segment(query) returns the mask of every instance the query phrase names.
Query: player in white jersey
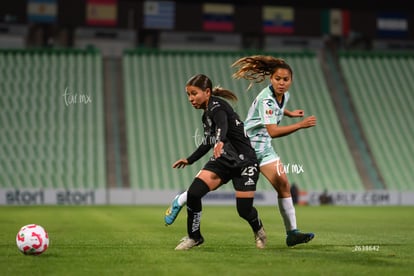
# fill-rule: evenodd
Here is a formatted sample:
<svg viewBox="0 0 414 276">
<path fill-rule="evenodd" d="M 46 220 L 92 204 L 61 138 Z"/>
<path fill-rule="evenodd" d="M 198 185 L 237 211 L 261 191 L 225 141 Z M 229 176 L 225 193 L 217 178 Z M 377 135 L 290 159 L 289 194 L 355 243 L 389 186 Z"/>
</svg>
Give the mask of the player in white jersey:
<svg viewBox="0 0 414 276">
<path fill-rule="evenodd" d="M 300 129 L 312 127 L 316 125 L 316 116 L 309 116 L 296 123 L 284 126 L 279 125 L 284 116 L 293 117 L 304 117 L 304 110 L 298 110 L 290 111 L 285 108 L 290 96 L 288 91 L 292 83 L 293 72 L 290 66 L 284 60 L 270 56 L 257 55 L 241 58 L 231 66 L 239 68 L 232 76 L 237 79 L 245 79 L 257 83 L 264 81 L 268 75 L 271 83 L 261 91 L 253 102 L 249 110 L 245 123 L 245 129 L 258 158 L 261 172 L 273 186 L 278 195 L 278 204 L 280 213 L 283 219 L 287 235 L 286 242 L 287 246 L 292 246 L 302 243 L 306 243 L 314 238 L 314 233 L 303 233 L 297 229 L 295 209 L 290 190 L 290 185 L 279 156 L 275 151 L 271 143 L 272 139 L 288 135 Z"/>
<path fill-rule="evenodd" d="M 280 103 L 275 99 L 273 86 L 271 85 L 262 90 L 251 105 L 245 121 L 245 129 L 250 139 L 252 145 L 256 152 L 261 166 L 265 165 L 273 161 L 277 155 L 273 149 L 271 142 L 273 138 L 270 135 L 265 126 L 274 124 L 278 125 L 283 118 L 286 105 L 289 99 L 289 92 L 286 92 Z"/>
<path fill-rule="evenodd" d="M 278 193 L 278 202 L 279 210 L 284 222 L 287 235 L 286 242 L 287 246 L 292 246 L 302 243 L 306 243 L 314 238 L 314 233 L 302 233 L 297 229 L 295 209 L 293 203 L 290 191 L 290 185 L 286 175 L 283 169 L 283 165 L 278 155 L 275 151 L 271 143 L 273 138 L 285 136 L 290 134 L 300 129 L 311 127 L 316 125 L 316 116 L 310 116 L 297 123 L 285 126 L 278 126 L 284 115 L 291 117 L 304 117 L 304 110 L 298 110 L 290 111 L 285 108 L 289 98 L 289 94 L 288 90 L 292 82 L 293 72 L 291 68 L 284 60 L 268 56 L 252 56 L 239 59 L 232 66 L 240 68 L 233 76 L 237 79 L 243 78 L 257 83 L 263 81 L 269 75 L 271 84 L 262 90 L 251 105 L 245 123 L 245 129 L 258 158 L 261 172 L 268 180 Z M 186 202 L 187 198 L 187 191 L 175 197 L 171 205 L 167 210 L 165 216 L 165 221 L 167 225 L 172 224 L 183 206 Z"/>
</svg>

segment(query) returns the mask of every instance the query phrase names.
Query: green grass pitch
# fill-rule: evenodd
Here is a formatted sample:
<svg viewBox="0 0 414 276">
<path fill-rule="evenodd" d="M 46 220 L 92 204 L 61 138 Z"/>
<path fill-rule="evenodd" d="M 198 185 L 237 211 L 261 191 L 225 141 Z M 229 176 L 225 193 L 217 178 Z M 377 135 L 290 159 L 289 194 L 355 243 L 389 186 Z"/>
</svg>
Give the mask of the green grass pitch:
<svg viewBox="0 0 414 276">
<path fill-rule="evenodd" d="M 316 235 L 314 241 L 289 249 L 285 244 L 285 236 L 281 218 L 276 207 L 266 206 L 257 206 L 268 236 L 267 248 L 263 250 L 256 249 L 250 228 L 237 214 L 235 206 L 212 206 L 207 205 L 203 207 L 202 232 L 205 239 L 205 244 L 188 251 L 175 251 L 174 248 L 186 232 L 186 212 L 184 208 L 173 225 L 166 227 L 163 222 L 164 209 L 168 206 L 38 206 L 0 207 L 0 275 L 180 275 L 184 276 L 195 275 L 391 275 L 411 275 L 414 270 L 414 207 L 356 207 L 322 206 L 318 207 L 298 206 L 296 210 L 299 228 L 305 231 L 313 231 Z M 40 224 L 46 228 L 50 237 L 50 248 L 40 256 L 25 256 L 18 251 L 15 240 L 17 232 L 21 226 L 31 223 Z"/>
</svg>

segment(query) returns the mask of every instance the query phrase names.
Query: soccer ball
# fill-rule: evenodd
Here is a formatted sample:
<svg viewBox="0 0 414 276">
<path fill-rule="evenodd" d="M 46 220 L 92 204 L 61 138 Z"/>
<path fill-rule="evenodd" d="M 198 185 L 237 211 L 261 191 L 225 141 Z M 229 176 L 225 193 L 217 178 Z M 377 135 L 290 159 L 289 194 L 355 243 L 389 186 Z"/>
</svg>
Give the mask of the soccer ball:
<svg viewBox="0 0 414 276">
<path fill-rule="evenodd" d="M 22 227 L 18 232 L 16 238 L 16 243 L 18 248 L 23 254 L 28 255 L 39 255 L 46 251 L 49 245 L 49 238 L 48 234 L 42 226 L 34 224 L 30 224 Z"/>
</svg>

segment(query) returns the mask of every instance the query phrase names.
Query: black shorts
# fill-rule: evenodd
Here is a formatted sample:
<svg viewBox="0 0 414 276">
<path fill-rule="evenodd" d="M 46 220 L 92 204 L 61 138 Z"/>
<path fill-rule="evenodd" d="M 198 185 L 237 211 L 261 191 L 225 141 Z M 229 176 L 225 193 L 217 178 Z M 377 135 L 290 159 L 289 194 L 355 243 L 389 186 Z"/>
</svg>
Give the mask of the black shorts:
<svg viewBox="0 0 414 276">
<path fill-rule="evenodd" d="M 259 167 L 258 162 L 250 162 L 240 167 L 226 166 L 219 162 L 213 158 L 204 165 L 203 169 L 213 172 L 219 176 L 223 184 L 225 184 L 231 180 L 232 180 L 234 189 L 237 191 L 256 191 L 256 187 L 259 176 L 260 171 Z"/>
</svg>

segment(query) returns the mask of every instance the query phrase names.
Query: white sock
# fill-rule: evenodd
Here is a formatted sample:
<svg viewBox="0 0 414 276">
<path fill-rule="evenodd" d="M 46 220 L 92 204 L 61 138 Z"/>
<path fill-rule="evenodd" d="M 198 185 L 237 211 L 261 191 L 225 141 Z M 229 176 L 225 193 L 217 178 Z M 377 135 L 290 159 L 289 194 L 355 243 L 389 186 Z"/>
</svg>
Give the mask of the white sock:
<svg viewBox="0 0 414 276">
<path fill-rule="evenodd" d="M 186 191 L 182 193 L 181 193 L 178 198 L 177 200 L 179 205 L 182 206 L 185 204 L 186 204 L 187 200 L 187 191 Z"/>
<path fill-rule="evenodd" d="M 286 231 L 290 231 L 296 229 L 297 229 L 296 221 L 295 208 L 291 197 L 287 197 L 289 198 L 278 198 L 279 211 L 283 219 Z"/>
</svg>

